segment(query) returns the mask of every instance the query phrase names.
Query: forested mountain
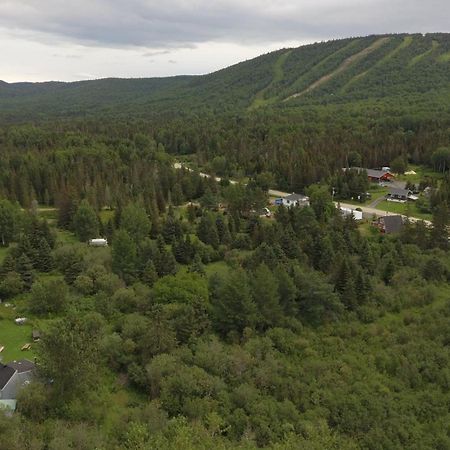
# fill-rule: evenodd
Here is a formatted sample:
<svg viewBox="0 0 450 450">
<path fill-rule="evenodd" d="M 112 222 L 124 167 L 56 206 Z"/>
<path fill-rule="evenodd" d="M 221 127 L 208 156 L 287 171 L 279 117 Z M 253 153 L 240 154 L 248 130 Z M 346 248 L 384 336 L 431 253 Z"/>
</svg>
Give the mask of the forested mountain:
<svg viewBox="0 0 450 450">
<path fill-rule="evenodd" d="M 416 104 L 420 101 L 438 106 L 449 100 L 450 92 L 449 75 L 450 69 L 450 36 L 446 34 L 409 35 L 400 34 L 343 39 L 308 45 L 293 49 L 279 50 L 233 66 L 208 75 L 145 79 L 108 79 L 68 83 L 61 82 L 0 84 L 0 112 L 3 118 L 18 119 L 57 116 L 89 115 L 100 112 L 116 115 L 145 115 L 164 112 L 173 112 L 208 111 L 213 112 L 242 111 L 272 104 L 284 107 L 302 107 L 309 105 L 338 104 L 377 99 L 390 103 Z"/>
<path fill-rule="evenodd" d="M 4 364 L 25 357 L 36 364 L 34 380 L 6 402 L 17 401 L 15 413 L 0 414 L 0 450 L 110 449 L 115 450 L 258 450 L 450 449 L 450 239 L 450 34 L 374 36 L 328 42 L 274 52 L 206 76 L 132 80 L 111 79 L 73 83 L 0 84 L 0 359 Z M 432 221 L 400 223 L 399 233 L 382 233 L 382 223 L 369 216 L 357 224 L 352 215 L 344 217 L 333 201 L 366 197 L 369 189 L 378 194 L 381 185 L 370 186 L 365 171 L 341 169 L 345 166 L 391 165 L 400 175 L 413 163 L 413 178 L 401 175 Z M 310 206 L 286 208 L 269 203 L 268 187 L 307 193 Z M 174 165 L 177 159 L 221 177 L 220 181 Z M 230 176 L 246 182 L 229 183 Z"/>
</svg>

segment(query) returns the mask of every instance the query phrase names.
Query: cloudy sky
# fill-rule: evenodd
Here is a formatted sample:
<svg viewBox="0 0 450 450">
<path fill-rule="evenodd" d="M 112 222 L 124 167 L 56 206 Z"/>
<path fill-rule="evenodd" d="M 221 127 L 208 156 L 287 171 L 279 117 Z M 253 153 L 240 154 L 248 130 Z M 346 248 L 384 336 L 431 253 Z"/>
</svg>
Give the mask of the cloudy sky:
<svg viewBox="0 0 450 450">
<path fill-rule="evenodd" d="M 124 0 L 0 0 L 0 79 L 10 82 L 18 81 L 75 80 L 108 77 L 143 77 L 207 73 L 275 49 L 335 38 L 390 32 L 450 32 L 450 0 Z"/>
</svg>

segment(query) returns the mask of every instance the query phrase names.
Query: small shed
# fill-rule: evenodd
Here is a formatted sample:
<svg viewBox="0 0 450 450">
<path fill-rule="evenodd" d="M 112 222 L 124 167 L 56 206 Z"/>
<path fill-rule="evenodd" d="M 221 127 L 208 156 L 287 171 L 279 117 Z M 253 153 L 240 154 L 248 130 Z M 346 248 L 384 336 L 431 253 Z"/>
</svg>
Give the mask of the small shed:
<svg viewBox="0 0 450 450">
<path fill-rule="evenodd" d="M 32 333 L 32 338 L 34 342 L 38 342 L 40 340 L 41 336 L 41 334 L 39 330 L 33 330 Z"/>
</svg>

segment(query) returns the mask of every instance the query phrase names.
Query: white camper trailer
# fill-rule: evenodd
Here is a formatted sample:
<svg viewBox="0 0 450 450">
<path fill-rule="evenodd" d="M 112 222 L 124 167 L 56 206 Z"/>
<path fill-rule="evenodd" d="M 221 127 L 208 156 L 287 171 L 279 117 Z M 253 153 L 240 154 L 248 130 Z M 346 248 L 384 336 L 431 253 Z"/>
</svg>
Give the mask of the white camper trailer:
<svg viewBox="0 0 450 450">
<path fill-rule="evenodd" d="M 94 239 L 90 239 L 89 241 L 89 245 L 92 246 L 99 247 L 103 247 L 108 246 L 108 242 L 107 239 L 101 238 L 96 238 Z"/>
</svg>

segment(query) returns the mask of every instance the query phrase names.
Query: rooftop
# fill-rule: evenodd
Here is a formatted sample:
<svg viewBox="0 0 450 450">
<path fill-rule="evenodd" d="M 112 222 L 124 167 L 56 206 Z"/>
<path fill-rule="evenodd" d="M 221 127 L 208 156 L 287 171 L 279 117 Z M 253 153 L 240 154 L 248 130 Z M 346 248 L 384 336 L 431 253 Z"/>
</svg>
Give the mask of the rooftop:
<svg viewBox="0 0 450 450">
<path fill-rule="evenodd" d="M 384 229 L 386 234 L 399 232 L 403 226 L 403 219 L 401 215 L 394 215 L 390 216 L 385 216 L 381 218 L 384 224 Z"/>
<path fill-rule="evenodd" d="M 29 372 L 30 371 L 34 370 L 35 366 L 36 365 L 32 362 L 28 360 L 24 359 L 19 361 L 14 361 L 8 364 L 9 367 L 15 370 L 19 373 Z"/>
<path fill-rule="evenodd" d="M 408 196 L 411 194 L 411 191 L 407 189 L 397 188 L 390 188 L 389 193 L 390 195 L 397 196 L 403 196 L 407 197 Z"/>
<path fill-rule="evenodd" d="M 293 193 L 285 197 L 284 198 L 284 199 L 292 201 L 302 201 L 310 199 L 307 196 L 300 194 Z"/>
<path fill-rule="evenodd" d="M 14 368 L 7 365 L 0 364 L 0 390 L 4 388 L 16 371 Z"/>
</svg>

